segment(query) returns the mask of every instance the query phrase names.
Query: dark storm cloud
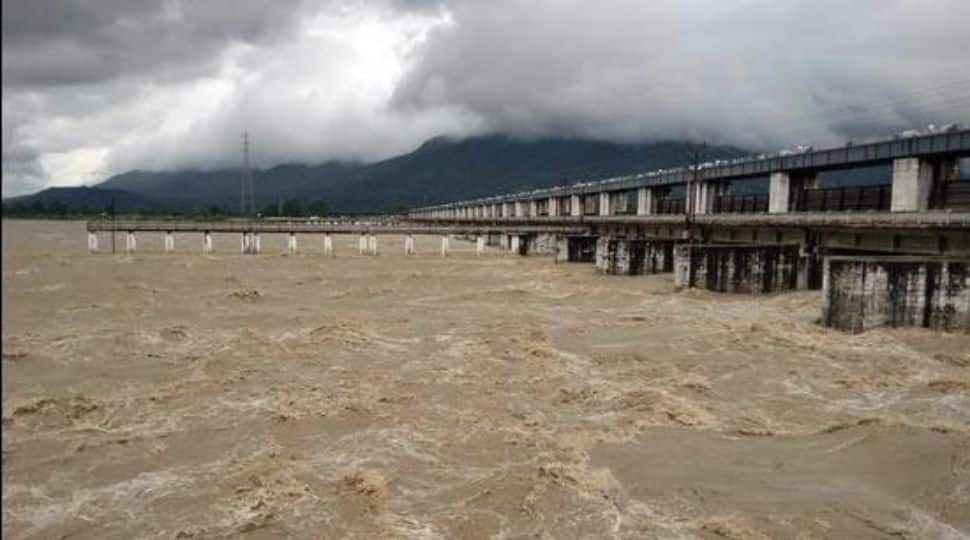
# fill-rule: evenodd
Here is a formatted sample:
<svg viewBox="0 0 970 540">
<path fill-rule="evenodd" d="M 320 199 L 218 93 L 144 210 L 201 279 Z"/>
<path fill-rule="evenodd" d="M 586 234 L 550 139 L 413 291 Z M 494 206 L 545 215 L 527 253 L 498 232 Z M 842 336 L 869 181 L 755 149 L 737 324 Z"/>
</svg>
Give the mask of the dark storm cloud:
<svg viewBox="0 0 970 540">
<path fill-rule="evenodd" d="M 970 1 L 942 0 L 928 4 L 911 0 L 881 1 L 788 0 L 754 1 L 695 0 L 650 2 L 618 0 L 592 10 L 588 2 L 575 0 L 545 1 L 508 0 L 497 2 L 457 2 L 452 5 L 453 24 L 436 29 L 426 43 L 417 64 L 398 88 L 394 103 L 403 109 L 445 105 L 461 107 L 480 115 L 491 129 L 529 134 L 565 133 L 615 139 L 697 136 L 741 144 L 767 146 L 806 141 L 826 142 L 870 128 L 883 130 L 943 117 L 951 110 L 966 119 L 969 104 L 959 99 L 970 94 L 970 80 L 970 64 L 965 53 L 970 43 L 965 23 L 970 19 Z"/>
<path fill-rule="evenodd" d="M 612 140 L 672 139 L 692 137 L 768 150 L 795 144 L 830 144 L 934 123 L 970 121 L 969 1 L 861 0 L 616 0 L 594 3 L 576 0 L 348 0 L 267 2 L 251 0 L 127 0 L 22 2 L 3 1 L 3 192 L 7 196 L 48 185 L 85 183 L 128 169 L 214 168 L 238 163 L 240 132 L 253 132 L 255 158 L 262 167 L 292 161 L 319 162 L 331 159 L 373 160 L 408 150 L 432 135 L 501 132 L 523 136 L 570 135 Z"/>
<path fill-rule="evenodd" d="M 111 0 L 95 2 L 74 0 L 14 1 L 3 3 L 3 78 L 5 86 L 14 87 L 93 83 L 120 76 L 155 73 L 159 70 L 181 70 L 214 62 L 214 56 L 229 42 L 268 44 L 285 37 L 303 13 L 301 3 L 296 1 L 274 2 L 272 9 L 267 9 L 267 2 L 230 0 L 190 2 L 135 0 Z"/>
</svg>

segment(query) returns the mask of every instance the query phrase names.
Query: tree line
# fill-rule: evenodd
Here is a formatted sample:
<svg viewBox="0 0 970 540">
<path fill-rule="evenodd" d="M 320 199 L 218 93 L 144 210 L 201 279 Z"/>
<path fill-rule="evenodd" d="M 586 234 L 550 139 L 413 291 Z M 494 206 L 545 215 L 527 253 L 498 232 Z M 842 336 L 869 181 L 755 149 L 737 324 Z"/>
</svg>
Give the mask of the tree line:
<svg viewBox="0 0 970 540">
<path fill-rule="evenodd" d="M 5 202 L 2 206 L 2 216 L 6 218 L 48 218 L 61 219 L 103 217 L 115 215 L 196 217 L 210 219 L 240 217 L 240 211 L 217 205 L 212 205 L 199 209 L 173 209 L 152 207 L 120 209 L 116 211 L 110 205 L 100 208 L 88 206 L 70 206 L 60 201 L 45 202 L 38 200 L 29 201 Z M 306 203 L 298 199 L 289 199 L 275 204 L 267 205 L 258 216 L 265 217 L 295 217 L 326 216 L 332 214 L 329 206 L 325 200 L 316 200 Z"/>
</svg>

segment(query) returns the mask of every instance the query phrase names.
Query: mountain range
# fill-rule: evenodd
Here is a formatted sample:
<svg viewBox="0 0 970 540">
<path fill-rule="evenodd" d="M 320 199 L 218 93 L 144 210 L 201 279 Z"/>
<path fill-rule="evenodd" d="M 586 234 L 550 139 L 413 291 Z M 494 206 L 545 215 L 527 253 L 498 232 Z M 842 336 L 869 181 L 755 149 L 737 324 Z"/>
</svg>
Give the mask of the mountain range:
<svg viewBox="0 0 970 540">
<path fill-rule="evenodd" d="M 373 163 L 328 162 L 319 165 L 289 164 L 254 171 L 254 191 L 258 209 L 287 199 L 324 200 L 332 211 L 344 213 L 385 212 L 457 200 L 570 183 L 684 165 L 688 161 L 689 147 L 685 142 L 671 141 L 631 144 L 563 138 L 523 140 L 501 135 L 492 135 L 458 139 L 440 137 L 429 140 L 412 152 Z M 241 169 L 224 169 L 211 171 L 128 172 L 114 176 L 92 187 L 68 188 L 49 188 L 36 194 L 4 200 L 4 204 L 28 205 L 38 201 L 48 204 L 55 201 L 71 210 L 104 208 L 114 199 L 119 212 L 142 210 L 165 211 L 199 211 L 216 206 L 230 210 L 239 209 Z M 730 146 L 708 146 L 704 155 L 705 160 L 730 159 L 750 153 Z"/>
</svg>

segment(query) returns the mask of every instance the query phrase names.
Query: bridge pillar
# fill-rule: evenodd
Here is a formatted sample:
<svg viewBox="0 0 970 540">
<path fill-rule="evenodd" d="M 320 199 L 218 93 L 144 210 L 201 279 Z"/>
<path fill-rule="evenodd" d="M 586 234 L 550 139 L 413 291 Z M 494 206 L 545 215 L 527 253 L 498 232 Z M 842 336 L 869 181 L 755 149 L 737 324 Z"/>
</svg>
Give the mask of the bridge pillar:
<svg viewBox="0 0 970 540">
<path fill-rule="evenodd" d="M 674 266 L 674 248 L 675 244 L 674 240 L 620 238 L 601 236 L 595 242 L 595 263 L 598 270 L 603 273 L 613 275 L 635 275 L 673 272 Z"/>
<path fill-rule="evenodd" d="M 937 257 L 877 256 L 837 256 L 824 258 L 822 324 L 855 334 L 879 326 L 916 326 L 945 330 L 970 331 L 970 265 L 966 260 Z"/>
<path fill-rule="evenodd" d="M 367 250 L 367 238 L 365 233 L 361 233 L 359 237 L 358 248 L 359 246 L 359 255 L 365 255 Z"/>
<path fill-rule="evenodd" d="M 572 217 L 580 217 L 582 214 L 582 209 L 581 200 L 579 195 L 572 195 L 570 203 L 570 212 Z"/>
<path fill-rule="evenodd" d="M 204 231 L 203 236 L 203 253 L 210 253 L 213 251 L 213 247 L 211 233 L 208 231 Z"/>
<path fill-rule="evenodd" d="M 368 251 L 370 255 L 374 256 L 378 256 L 378 243 L 376 234 L 370 233 L 368 240 Z"/>
<path fill-rule="evenodd" d="M 610 195 L 607 191 L 599 194 L 599 216 L 609 216 L 612 214 L 611 210 L 610 199 Z"/>
<path fill-rule="evenodd" d="M 525 204 L 521 201 L 515 201 L 514 204 L 515 217 L 525 217 Z"/>
<path fill-rule="evenodd" d="M 516 234 L 512 234 L 510 237 L 510 252 L 517 254 L 521 254 L 521 239 L 520 235 Z"/>
<path fill-rule="evenodd" d="M 906 211 L 926 211 L 929 206 L 929 199 L 933 184 L 933 165 L 929 162 L 915 157 L 895 159 L 893 165 L 891 200 L 891 211 L 895 212 Z"/>
<path fill-rule="evenodd" d="M 288 252 L 292 255 L 297 253 L 297 238 L 294 232 L 290 232 L 288 236 Z"/>
<path fill-rule="evenodd" d="M 450 239 L 449 235 L 443 235 L 441 238 L 441 257 L 447 257 L 450 249 Z"/>
<path fill-rule="evenodd" d="M 486 242 L 485 236 L 479 234 L 476 241 L 476 255 L 481 256 L 484 251 L 485 246 Z"/>
<path fill-rule="evenodd" d="M 325 256 L 333 256 L 334 254 L 332 237 L 330 233 L 325 233 L 324 238 L 324 243 L 323 250 Z"/>
<path fill-rule="evenodd" d="M 559 211 L 558 198 L 553 197 L 548 199 L 547 203 L 548 215 L 551 217 L 558 217 Z"/>
<path fill-rule="evenodd" d="M 538 200 L 531 200 L 528 205 L 529 211 L 529 216 L 534 217 L 538 217 Z"/>
<path fill-rule="evenodd" d="M 774 172 L 770 175 L 769 198 L 769 213 L 786 213 L 791 211 L 790 205 L 791 197 L 791 177 L 789 173 L 785 172 Z"/>
<path fill-rule="evenodd" d="M 97 233 L 93 232 L 88 232 L 88 248 L 89 252 L 94 253 L 98 252 L 98 237 Z"/>
<path fill-rule="evenodd" d="M 261 254 L 261 249 L 260 236 L 258 232 L 254 232 L 252 235 L 253 239 L 253 254 Z"/>
<path fill-rule="evenodd" d="M 165 232 L 164 247 L 165 252 L 173 252 L 175 248 L 175 244 L 174 237 L 173 233 L 170 231 Z"/>
<path fill-rule="evenodd" d="M 653 192 L 652 188 L 646 187 L 638 188 L 637 195 L 637 215 L 651 215 L 653 212 Z"/>
<path fill-rule="evenodd" d="M 126 235 L 126 252 L 130 253 L 134 253 L 136 250 L 136 237 L 134 231 L 128 231 Z"/>
<path fill-rule="evenodd" d="M 712 196 L 712 191 L 714 186 L 711 182 L 700 181 L 695 184 L 695 197 L 693 197 L 695 214 L 707 214 L 710 208 Z"/>
<path fill-rule="evenodd" d="M 809 263 L 801 254 L 799 244 L 682 244 L 674 246 L 674 284 L 677 289 L 695 287 L 702 287 L 712 291 L 742 293 L 764 293 L 797 289 L 800 284 L 807 284 L 808 280 L 799 278 L 804 265 Z"/>
</svg>

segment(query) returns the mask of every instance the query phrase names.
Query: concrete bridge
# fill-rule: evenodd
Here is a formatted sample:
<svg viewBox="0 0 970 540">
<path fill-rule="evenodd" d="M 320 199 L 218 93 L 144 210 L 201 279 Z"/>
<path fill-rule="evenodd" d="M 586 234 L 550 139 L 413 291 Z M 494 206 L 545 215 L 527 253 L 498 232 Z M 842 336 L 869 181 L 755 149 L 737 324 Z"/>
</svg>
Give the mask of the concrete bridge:
<svg viewBox="0 0 970 540">
<path fill-rule="evenodd" d="M 174 250 L 174 233 L 199 232 L 203 251 L 213 251 L 211 233 L 238 233 L 242 253 L 260 253 L 260 234 L 287 234 L 289 252 L 297 251 L 297 235 L 323 235 L 324 253 L 333 256 L 332 234 L 359 234 L 359 254 L 378 254 L 378 235 L 404 235 L 404 254 L 414 254 L 413 234 L 441 235 L 441 256 L 447 255 L 453 235 L 476 240 L 479 255 L 490 244 L 521 254 L 552 255 L 557 262 L 593 262 L 602 273 L 628 275 L 673 272 L 676 287 L 700 287 L 723 292 L 760 293 L 799 289 L 821 289 L 823 297 L 822 324 L 855 332 L 881 325 L 913 325 L 970 331 L 970 182 L 960 178 L 959 160 L 970 156 L 970 130 L 951 130 L 941 133 L 834 148 L 718 162 L 414 209 L 405 216 L 386 216 L 369 220 L 232 220 L 205 222 L 96 220 L 88 223 L 89 249 L 98 251 L 98 232 L 117 231 L 126 233 L 126 251 L 136 250 L 136 233 L 164 233 L 166 251 Z M 886 185 L 822 188 L 816 178 L 825 172 L 875 165 L 892 165 Z M 764 193 L 734 194 L 735 181 L 753 179 L 764 183 Z"/>
<path fill-rule="evenodd" d="M 943 132 L 819 150 L 810 149 L 652 172 L 414 209 L 407 216 L 416 222 L 439 224 L 583 224 L 585 234 L 558 238 L 557 260 L 594 262 L 604 274 L 635 274 L 673 272 L 677 286 L 736 292 L 770 292 L 791 289 L 823 289 L 822 323 L 854 332 L 880 325 L 913 325 L 970 330 L 970 182 L 960 178 L 959 160 L 970 157 L 970 131 L 950 128 Z M 818 181 L 823 173 L 872 166 L 889 165 L 891 173 L 883 185 L 823 188 Z M 761 192 L 735 193 L 739 181 L 761 186 Z"/>
<path fill-rule="evenodd" d="M 435 235 L 441 237 L 441 256 L 449 254 L 451 237 L 476 237 L 478 254 L 482 253 L 487 244 L 497 245 L 503 243 L 498 237 L 515 237 L 511 242 L 518 242 L 520 238 L 534 238 L 540 236 L 550 238 L 584 234 L 587 229 L 578 225 L 540 224 L 517 223 L 504 225 L 476 224 L 429 224 L 401 221 L 390 216 L 369 221 L 347 219 L 337 220 L 243 220 L 233 219 L 220 221 L 122 220 L 99 219 L 87 222 L 89 252 L 100 251 L 99 233 L 120 232 L 125 234 L 125 251 L 132 254 L 137 248 L 137 234 L 142 233 L 161 233 L 165 235 L 165 252 L 175 251 L 175 233 L 200 233 L 202 252 L 211 253 L 214 248 L 212 234 L 217 233 L 240 233 L 240 251 L 245 254 L 260 254 L 262 234 L 284 234 L 288 236 L 288 251 L 296 254 L 298 247 L 297 235 L 318 235 L 323 237 L 324 255 L 335 256 L 332 235 L 359 235 L 359 254 L 378 255 L 378 235 L 404 235 L 404 254 L 414 255 L 413 235 Z"/>
</svg>

